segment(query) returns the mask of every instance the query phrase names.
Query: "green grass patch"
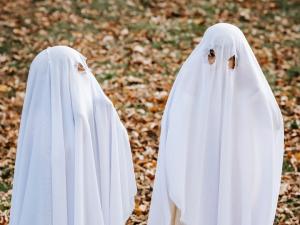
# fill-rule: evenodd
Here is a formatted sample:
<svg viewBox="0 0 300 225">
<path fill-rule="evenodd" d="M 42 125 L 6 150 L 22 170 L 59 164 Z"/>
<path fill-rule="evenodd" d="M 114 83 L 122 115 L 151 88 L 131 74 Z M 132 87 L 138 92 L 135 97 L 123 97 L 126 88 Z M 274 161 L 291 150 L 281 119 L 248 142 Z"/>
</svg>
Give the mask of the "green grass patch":
<svg viewBox="0 0 300 225">
<path fill-rule="evenodd" d="M 299 127 L 297 123 L 297 121 L 292 121 L 291 125 L 290 123 L 290 128 L 293 129 L 299 129 Z"/>
<path fill-rule="evenodd" d="M 264 74 L 269 84 L 273 87 L 275 87 L 276 81 L 276 75 L 272 73 L 271 73 L 268 71 L 264 71 Z"/>
<path fill-rule="evenodd" d="M 118 75 L 114 72 L 105 72 L 100 75 L 96 75 L 96 79 L 99 81 L 109 80 Z"/>
<path fill-rule="evenodd" d="M 144 30 L 149 31 L 154 31 L 158 29 L 158 26 L 155 24 L 147 22 L 142 22 L 138 23 L 134 23 L 128 24 L 128 26 L 129 30 L 134 31 L 140 31 Z"/>
<path fill-rule="evenodd" d="M 299 66 L 295 66 L 287 70 L 287 74 L 289 79 L 292 79 L 299 76 L 300 74 L 300 68 Z"/>
<path fill-rule="evenodd" d="M 292 165 L 288 160 L 284 159 L 283 163 L 282 174 L 289 172 L 295 172 L 293 166 Z"/>
</svg>

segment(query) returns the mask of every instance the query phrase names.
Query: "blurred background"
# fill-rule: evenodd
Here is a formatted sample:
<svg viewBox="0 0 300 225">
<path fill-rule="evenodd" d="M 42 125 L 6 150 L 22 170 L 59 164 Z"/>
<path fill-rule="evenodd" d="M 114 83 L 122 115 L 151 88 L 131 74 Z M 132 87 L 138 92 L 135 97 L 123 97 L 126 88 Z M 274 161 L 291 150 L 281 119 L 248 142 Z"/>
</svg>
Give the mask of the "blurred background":
<svg viewBox="0 0 300 225">
<path fill-rule="evenodd" d="M 175 0 L 171 1 L 145 0 L 114 1 L 102 0 L 71 1 L 67 0 L 38 1 L 20 0 L 0 0 L 0 141 L 0 225 L 8 224 L 14 165 L 19 124 L 29 67 L 36 54 L 49 46 L 60 45 L 68 45 L 83 53 L 88 59 L 88 64 L 105 92 L 113 102 L 129 133 L 132 147 L 138 190 L 135 209 L 127 224 L 146 224 L 151 196 L 156 164 L 161 117 L 168 94 L 180 66 L 200 40 L 206 28 L 220 21 L 232 23 L 240 27 L 245 34 L 272 88 L 284 116 L 285 126 L 285 152 L 282 182 L 275 224 L 280 225 L 300 225 L 300 72 L 300 59 L 299 55 L 300 39 L 300 2 L 296 0 L 254 1 L 211 1 Z"/>
</svg>

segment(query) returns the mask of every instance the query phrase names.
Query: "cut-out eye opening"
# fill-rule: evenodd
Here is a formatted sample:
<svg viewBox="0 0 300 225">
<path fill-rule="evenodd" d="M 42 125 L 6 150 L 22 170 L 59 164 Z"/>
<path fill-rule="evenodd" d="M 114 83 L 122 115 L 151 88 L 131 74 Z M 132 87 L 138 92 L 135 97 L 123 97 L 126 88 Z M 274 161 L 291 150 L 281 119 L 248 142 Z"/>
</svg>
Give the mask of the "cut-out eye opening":
<svg viewBox="0 0 300 225">
<path fill-rule="evenodd" d="M 215 61 L 215 52 L 212 48 L 211 50 L 210 48 L 208 56 L 208 60 L 209 64 L 213 64 Z"/>
<path fill-rule="evenodd" d="M 234 69 L 236 65 L 236 61 L 235 56 L 234 54 L 233 56 L 229 58 L 228 62 L 228 66 L 230 69 Z"/>
<path fill-rule="evenodd" d="M 80 63 L 79 64 L 78 62 L 77 67 L 78 72 L 84 72 L 85 70 L 84 66 Z"/>
</svg>

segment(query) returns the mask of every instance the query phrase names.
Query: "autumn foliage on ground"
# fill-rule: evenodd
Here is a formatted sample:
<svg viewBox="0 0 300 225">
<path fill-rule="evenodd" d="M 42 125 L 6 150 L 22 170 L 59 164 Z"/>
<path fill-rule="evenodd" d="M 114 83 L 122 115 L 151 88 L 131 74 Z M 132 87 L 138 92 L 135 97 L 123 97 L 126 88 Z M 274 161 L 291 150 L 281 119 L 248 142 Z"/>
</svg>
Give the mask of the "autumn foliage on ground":
<svg viewBox="0 0 300 225">
<path fill-rule="evenodd" d="M 282 225 L 300 224 L 300 77 L 299 46 L 300 48 L 299 2 L 295 0 L 256 1 L 184 1 L 116 0 L 112 1 L 106 0 L 64 1 L 60 0 L 44 1 L 25 0 L 7 1 L 1 0 L 0 17 L 0 167 L 0 225 L 4 225 L 8 222 L 17 137 L 29 66 L 36 54 L 47 47 L 57 45 L 68 45 L 83 53 L 88 59 L 88 63 L 103 89 L 113 102 L 128 131 L 130 137 L 138 189 L 135 209 L 127 224 L 146 224 L 155 172 L 160 128 L 160 121 L 169 92 L 178 70 L 191 51 L 201 39 L 206 28 L 215 23 L 223 21 L 235 24 L 243 30 L 272 88 L 284 116 L 285 128 L 285 152 L 282 182 L 275 224 Z"/>
</svg>

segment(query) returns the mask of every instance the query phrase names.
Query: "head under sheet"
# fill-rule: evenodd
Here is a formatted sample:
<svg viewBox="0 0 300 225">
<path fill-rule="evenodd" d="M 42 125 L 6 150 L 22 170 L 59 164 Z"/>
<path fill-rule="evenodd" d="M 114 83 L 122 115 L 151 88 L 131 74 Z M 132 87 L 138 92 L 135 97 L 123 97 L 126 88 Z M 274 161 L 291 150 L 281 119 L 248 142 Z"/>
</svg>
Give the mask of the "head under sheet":
<svg viewBox="0 0 300 225">
<path fill-rule="evenodd" d="M 84 57 L 74 49 L 63 46 L 55 46 L 47 49 L 38 54 L 31 65 L 28 80 L 19 136 L 13 188 L 10 225 L 87 225 L 93 225 L 124 224 L 133 209 L 136 190 L 130 147 L 126 130 L 123 126 L 113 105 L 103 92 L 95 78 L 88 68 Z"/>
<path fill-rule="evenodd" d="M 235 26 L 224 23 L 220 23 L 208 28 L 203 38 L 182 66 L 170 93 L 163 117 L 157 170 L 148 224 L 153 225 L 181 224 L 188 225 L 272 225 L 274 219 L 280 182 L 283 152 L 283 125 L 280 110 L 261 69 L 247 41 L 240 29 Z M 177 224 L 171 222 L 174 214 L 174 206 L 179 213 Z"/>
</svg>

